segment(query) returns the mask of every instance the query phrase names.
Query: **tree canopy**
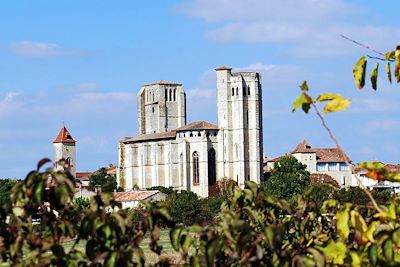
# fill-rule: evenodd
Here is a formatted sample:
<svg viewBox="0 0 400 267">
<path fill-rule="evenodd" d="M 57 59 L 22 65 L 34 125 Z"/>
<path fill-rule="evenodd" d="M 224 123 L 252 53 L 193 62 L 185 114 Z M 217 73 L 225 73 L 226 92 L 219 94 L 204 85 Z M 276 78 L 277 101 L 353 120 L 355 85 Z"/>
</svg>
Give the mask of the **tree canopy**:
<svg viewBox="0 0 400 267">
<path fill-rule="evenodd" d="M 96 185 L 100 185 L 101 187 L 102 192 L 112 192 L 117 189 L 117 185 L 116 176 L 114 175 L 108 174 L 106 169 L 105 168 L 101 168 L 90 176 L 89 179 L 89 185 L 91 190 L 95 190 Z"/>
<path fill-rule="evenodd" d="M 306 188 L 310 183 L 310 173 L 306 170 L 306 166 L 298 161 L 295 157 L 291 156 L 283 156 L 279 161 L 275 162 L 273 170 L 271 175 L 265 185 L 265 193 L 280 199 L 290 199 L 295 195 L 303 193 Z"/>
</svg>

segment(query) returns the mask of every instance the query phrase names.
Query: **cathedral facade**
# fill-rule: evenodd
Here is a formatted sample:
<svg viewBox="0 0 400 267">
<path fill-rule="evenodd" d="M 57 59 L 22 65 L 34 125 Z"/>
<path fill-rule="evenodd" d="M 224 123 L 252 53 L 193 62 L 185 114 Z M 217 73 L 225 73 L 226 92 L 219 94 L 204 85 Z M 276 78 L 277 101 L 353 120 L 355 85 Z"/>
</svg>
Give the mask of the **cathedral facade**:
<svg viewBox="0 0 400 267">
<path fill-rule="evenodd" d="M 231 68 L 224 66 L 216 69 L 218 125 L 203 121 L 186 124 L 186 96 L 181 83 L 161 81 L 142 86 L 138 94 L 138 115 L 139 135 L 123 138 L 119 143 L 119 168 L 117 174 L 117 183 L 127 191 L 137 188 L 145 189 L 154 186 L 174 187 L 174 189 L 192 191 L 202 197 L 207 197 L 209 193 L 209 187 L 222 179 L 232 179 L 242 186 L 247 179 L 259 183 L 262 176 L 263 159 L 262 120 L 262 90 L 260 74 L 255 72 L 232 72 Z"/>
</svg>

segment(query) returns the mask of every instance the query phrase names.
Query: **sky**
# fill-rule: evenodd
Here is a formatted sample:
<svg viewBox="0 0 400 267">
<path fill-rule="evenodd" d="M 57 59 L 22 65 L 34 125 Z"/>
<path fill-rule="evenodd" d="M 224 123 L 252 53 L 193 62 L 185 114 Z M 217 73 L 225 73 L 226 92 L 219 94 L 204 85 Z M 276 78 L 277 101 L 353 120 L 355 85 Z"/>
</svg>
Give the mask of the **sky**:
<svg viewBox="0 0 400 267">
<path fill-rule="evenodd" d="M 376 1 L 356 0 L 284 0 L 280 1 L 258 0 L 116 1 L 39 0 L 31 1 L 14 0 L 0 2 L 0 177 L 24 178 L 40 159 L 46 157 L 53 158 L 53 141 L 64 123 L 77 141 L 77 171 L 92 171 L 109 164 L 118 164 L 118 140 L 138 134 L 136 96 L 142 84 L 160 80 L 168 80 L 182 83 L 187 94 L 187 122 L 202 120 L 217 123 L 216 104 L 215 68 L 222 65 L 232 66 L 235 71 L 256 71 L 261 73 L 263 86 L 263 120 L 264 154 L 271 158 L 290 152 L 303 139 L 307 139 L 313 147 L 334 147 L 315 113 L 291 112 L 293 101 L 299 93 L 299 86 L 305 79 L 309 82 L 310 94 L 316 96 L 324 92 L 339 93 L 353 101 L 347 111 L 326 115 L 326 121 L 353 162 L 377 160 L 387 163 L 400 163 L 400 84 L 388 84 L 382 68 L 377 91 L 372 90 L 369 82 L 363 90 L 358 90 L 353 81 L 352 67 L 360 56 L 375 54 L 340 37 L 343 34 L 383 52 L 393 50 L 400 39 L 400 27 L 397 12 L 400 8 L 400 0 Z"/>
</svg>

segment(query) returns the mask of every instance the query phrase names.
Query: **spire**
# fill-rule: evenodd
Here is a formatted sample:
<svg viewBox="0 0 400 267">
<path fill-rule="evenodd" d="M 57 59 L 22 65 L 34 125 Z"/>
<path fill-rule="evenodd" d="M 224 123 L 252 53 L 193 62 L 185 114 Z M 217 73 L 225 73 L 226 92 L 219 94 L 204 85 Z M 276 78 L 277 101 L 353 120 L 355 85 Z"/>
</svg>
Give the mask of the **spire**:
<svg viewBox="0 0 400 267">
<path fill-rule="evenodd" d="M 56 138 L 53 142 L 54 143 L 74 143 L 76 142 L 72 137 L 68 130 L 67 130 L 65 126 L 60 130 L 60 131 Z"/>
</svg>

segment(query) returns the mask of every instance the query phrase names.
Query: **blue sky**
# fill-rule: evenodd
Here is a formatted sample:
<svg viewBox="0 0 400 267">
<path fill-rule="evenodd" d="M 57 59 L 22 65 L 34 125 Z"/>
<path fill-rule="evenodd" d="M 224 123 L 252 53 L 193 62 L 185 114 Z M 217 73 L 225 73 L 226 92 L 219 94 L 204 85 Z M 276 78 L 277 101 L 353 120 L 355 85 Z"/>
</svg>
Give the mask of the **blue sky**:
<svg viewBox="0 0 400 267">
<path fill-rule="evenodd" d="M 303 0 L 270 1 L 266 0 L 210 0 L 164 1 L 150 1 L 51 1 L 38 0 L 34 1 L 2 1 L 0 7 L 0 177 L 23 178 L 39 159 L 53 156 L 52 142 L 64 122 L 77 142 L 78 171 L 91 171 L 110 163 L 117 164 L 117 143 L 122 137 L 136 135 L 137 129 L 136 94 L 142 84 L 161 79 L 182 82 L 187 93 L 187 121 L 204 120 L 217 123 L 214 67 L 227 64 L 238 70 L 252 70 L 261 72 L 263 81 L 264 143 L 264 154 L 273 157 L 289 152 L 301 139 L 306 138 L 314 147 L 329 147 L 333 145 L 314 114 L 291 113 L 292 102 L 299 93 L 298 86 L 308 79 L 312 95 L 324 92 L 340 93 L 353 100 L 348 111 L 327 116 L 328 123 L 353 161 L 378 160 L 390 163 L 400 163 L 400 104 L 400 85 L 388 85 L 381 74 L 378 91 L 373 91 L 369 85 L 362 91 L 358 90 L 352 80 L 352 66 L 360 56 L 371 53 L 339 37 L 343 34 L 385 52 L 394 48 L 400 37 L 399 19 L 396 13 L 400 8 L 400 2 L 396 0 L 389 1 Z"/>
</svg>

